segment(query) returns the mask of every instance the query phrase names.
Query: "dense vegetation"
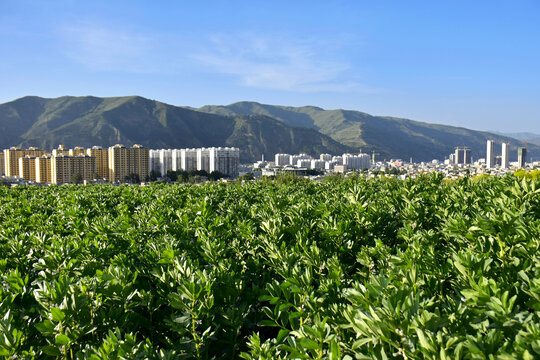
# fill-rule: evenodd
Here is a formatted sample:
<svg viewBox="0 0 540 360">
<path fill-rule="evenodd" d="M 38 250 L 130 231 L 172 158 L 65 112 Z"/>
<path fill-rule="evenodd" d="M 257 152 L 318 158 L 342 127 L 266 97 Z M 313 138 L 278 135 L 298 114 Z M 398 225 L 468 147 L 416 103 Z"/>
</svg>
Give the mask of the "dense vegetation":
<svg viewBox="0 0 540 360">
<path fill-rule="evenodd" d="M 354 148 L 356 153 L 360 147 L 365 152 L 375 151 L 380 154 L 380 159 L 385 158 L 389 159 L 394 158 L 407 160 L 411 157 L 416 161 L 430 161 L 434 159 L 443 159 L 454 151 L 455 146 L 470 146 L 475 160 L 486 155 L 486 140 L 491 139 L 498 143 L 505 142 L 510 144 L 510 161 L 517 161 L 517 147 L 526 145 L 522 142 L 504 135 L 472 130 L 466 128 L 421 122 L 400 118 L 381 116 L 375 116 L 362 112 L 339 109 L 335 110 L 328 110 L 311 106 L 295 107 L 263 104 L 243 101 L 225 106 L 206 105 L 197 110 L 210 113 L 230 116 L 247 115 L 262 115 L 271 117 L 291 126 L 300 126 L 315 129 L 340 143 Z M 537 158 L 540 154 L 540 146 L 529 142 L 528 153 L 529 158 Z"/>
<path fill-rule="evenodd" d="M 234 146 L 241 148 L 240 157 L 241 162 L 251 162 L 261 159 L 262 153 L 268 159 L 281 152 L 292 153 L 304 152 L 314 155 L 322 153 L 340 154 L 353 150 L 312 129 L 292 127 L 267 116 L 222 116 L 195 111 L 136 96 L 103 98 L 89 96 L 83 97 L 64 97 L 48 99 L 37 97 L 26 97 L 0 105 L 0 143 L 3 148 L 20 145 L 25 146 L 36 146 L 46 149 L 56 148 L 60 143 L 70 147 L 78 146 L 89 147 L 96 145 L 107 147 L 119 143 L 126 145 L 140 144 L 153 149 L 216 146 Z"/>
<path fill-rule="evenodd" d="M 47 357 L 102 359 L 126 358 L 285 358 L 376 359 L 397 358 L 420 359 L 531 359 L 540 357 L 540 181 L 509 177 L 445 182 L 439 174 L 407 181 L 348 179 L 317 183 L 298 180 L 236 184 L 121 186 L 0 187 L 0 356 L 15 358 Z"/>
</svg>

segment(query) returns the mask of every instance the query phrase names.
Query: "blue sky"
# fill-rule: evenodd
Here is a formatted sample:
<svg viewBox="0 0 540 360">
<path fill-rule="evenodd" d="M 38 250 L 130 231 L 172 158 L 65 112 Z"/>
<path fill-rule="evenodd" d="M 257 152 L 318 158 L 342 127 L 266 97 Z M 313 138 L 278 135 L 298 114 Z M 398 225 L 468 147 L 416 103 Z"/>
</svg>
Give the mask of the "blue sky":
<svg viewBox="0 0 540 360">
<path fill-rule="evenodd" d="M 314 105 L 329 109 L 341 108 L 483 130 L 540 132 L 540 2 L 532 0 L 493 1 L 268 1 L 205 1 L 197 4 L 193 1 L 48 1 L 0 0 L 0 104 L 27 95 L 50 97 L 66 95 L 122 96 L 139 95 L 176 105 L 226 104 L 246 100 L 293 106 Z"/>
</svg>

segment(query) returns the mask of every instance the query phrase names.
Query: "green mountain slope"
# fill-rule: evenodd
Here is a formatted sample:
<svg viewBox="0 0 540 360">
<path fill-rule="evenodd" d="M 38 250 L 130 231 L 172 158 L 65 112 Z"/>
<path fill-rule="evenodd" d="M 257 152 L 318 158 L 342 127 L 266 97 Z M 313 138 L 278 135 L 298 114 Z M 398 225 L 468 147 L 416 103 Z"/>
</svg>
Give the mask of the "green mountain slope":
<svg viewBox="0 0 540 360">
<path fill-rule="evenodd" d="M 66 97 L 47 99 L 36 97 L 26 97 L 0 105 L 0 147 L 5 148 L 12 146 L 36 146 L 47 149 L 51 149 L 61 144 L 68 146 L 80 146 L 89 147 L 95 145 L 109 146 L 120 143 L 128 146 L 137 143 L 152 148 L 175 148 L 213 146 L 235 146 L 241 148 L 241 161 L 251 161 L 260 158 L 263 153 L 268 159 L 278 152 L 304 152 L 315 155 L 322 152 L 340 154 L 351 149 L 312 129 L 292 127 L 269 117 L 261 115 L 249 116 L 225 116 L 199 112 L 135 96 L 107 98 L 89 97 Z"/>
<path fill-rule="evenodd" d="M 407 159 L 412 158 L 419 161 L 428 161 L 432 159 L 443 159 L 451 153 L 456 146 L 470 146 L 474 158 L 486 157 L 486 140 L 492 139 L 499 143 L 507 141 L 510 145 L 510 161 L 517 161 L 517 147 L 524 146 L 523 142 L 510 137 L 486 132 L 470 130 L 465 128 L 426 123 L 405 119 L 389 117 L 375 116 L 356 111 L 338 110 L 325 110 L 314 106 L 290 107 L 261 104 L 254 102 L 239 102 L 225 106 L 206 105 L 198 109 L 200 111 L 231 116 L 242 114 L 260 114 L 273 117 L 288 125 L 309 127 L 329 136 L 339 142 L 356 149 L 360 148 L 364 151 L 377 151 L 382 157 Z M 536 158 L 540 158 L 540 146 L 529 144 L 529 155 Z M 497 146 L 496 153 L 500 152 L 500 146 Z"/>
</svg>

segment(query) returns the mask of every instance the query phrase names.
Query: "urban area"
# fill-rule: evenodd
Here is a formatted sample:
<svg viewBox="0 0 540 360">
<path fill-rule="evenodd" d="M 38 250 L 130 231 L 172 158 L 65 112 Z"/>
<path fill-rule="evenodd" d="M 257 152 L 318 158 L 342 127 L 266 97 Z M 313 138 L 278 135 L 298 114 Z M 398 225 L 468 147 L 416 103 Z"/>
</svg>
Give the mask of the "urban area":
<svg viewBox="0 0 540 360">
<path fill-rule="evenodd" d="M 129 147 L 119 144 L 106 148 L 95 146 L 91 148 L 76 147 L 69 149 L 61 145 L 51 151 L 31 147 L 27 149 L 13 147 L 0 152 L 0 169 L 2 183 L 14 185 L 25 184 L 45 185 L 52 184 L 104 182 L 119 183 L 144 183 L 152 180 L 171 181 L 171 175 L 181 171 L 208 174 L 217 173 L 226 178 L 233 179 L 241 175 L 254 179 L 264 176 L 276 176 L 289 173 L 317 179 L 333 173 L 362 173 L 365 177 L 392 176 L 402 179 L 432 172 L 442 173 L 447 179 L 482 174 L 501 175 L 520 169 L 531 169 L 540 168 L 540 162 L 527 162 L 527 150 L 524 146 L 517 149 L 517 162 L 509 162 L 509 144 L 505 143 L 500 144 L 500 155 L 497 155 L 496 144 L 493 140 L 488 140 L 486 146 L 486 157 L 473 160 L 473 155 L 469 147 L 457 147 L 446 159 L 415 163 L 411 158 L 408 162 L 400 159 L 380 160 L 378 152 L 339 155 L 321 154 L 316 158 L 306 154 L 275 154 L 273 161 L 265 161 L 264 157 L 253 164 L 240 164 L 240 149 L 232 147 L 219 147 L 152 150 L 137 144 Z M 208 178 L 201 176 L 203 181 Z"/>
</svg>

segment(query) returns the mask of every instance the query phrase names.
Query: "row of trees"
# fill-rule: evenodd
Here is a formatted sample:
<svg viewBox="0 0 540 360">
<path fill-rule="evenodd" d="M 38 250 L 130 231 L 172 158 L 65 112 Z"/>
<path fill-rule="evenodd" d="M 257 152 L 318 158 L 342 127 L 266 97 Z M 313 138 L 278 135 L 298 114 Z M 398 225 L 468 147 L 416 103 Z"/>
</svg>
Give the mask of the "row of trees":
<svg viewBox="0 0 540 360">
<path fill-rule="evenodd" d="M 169 180 L 174 182 L 187 183 L 195 183 L 207 179 L 212 181 L 216 181 L 223 178 L 228 178 L 229 176 L 225 174 L 218 171 L 214 171 L 210 173 L 204 170 L 188 170 L 190 171 L 180 170 L 175 171 L 173 170 L 168 170 L 165 178 Z M 163 179 L 159 171 L 152 170 L 150 174 L 149 179 L 151 182 L 156 181 Z"/>
</svg>

